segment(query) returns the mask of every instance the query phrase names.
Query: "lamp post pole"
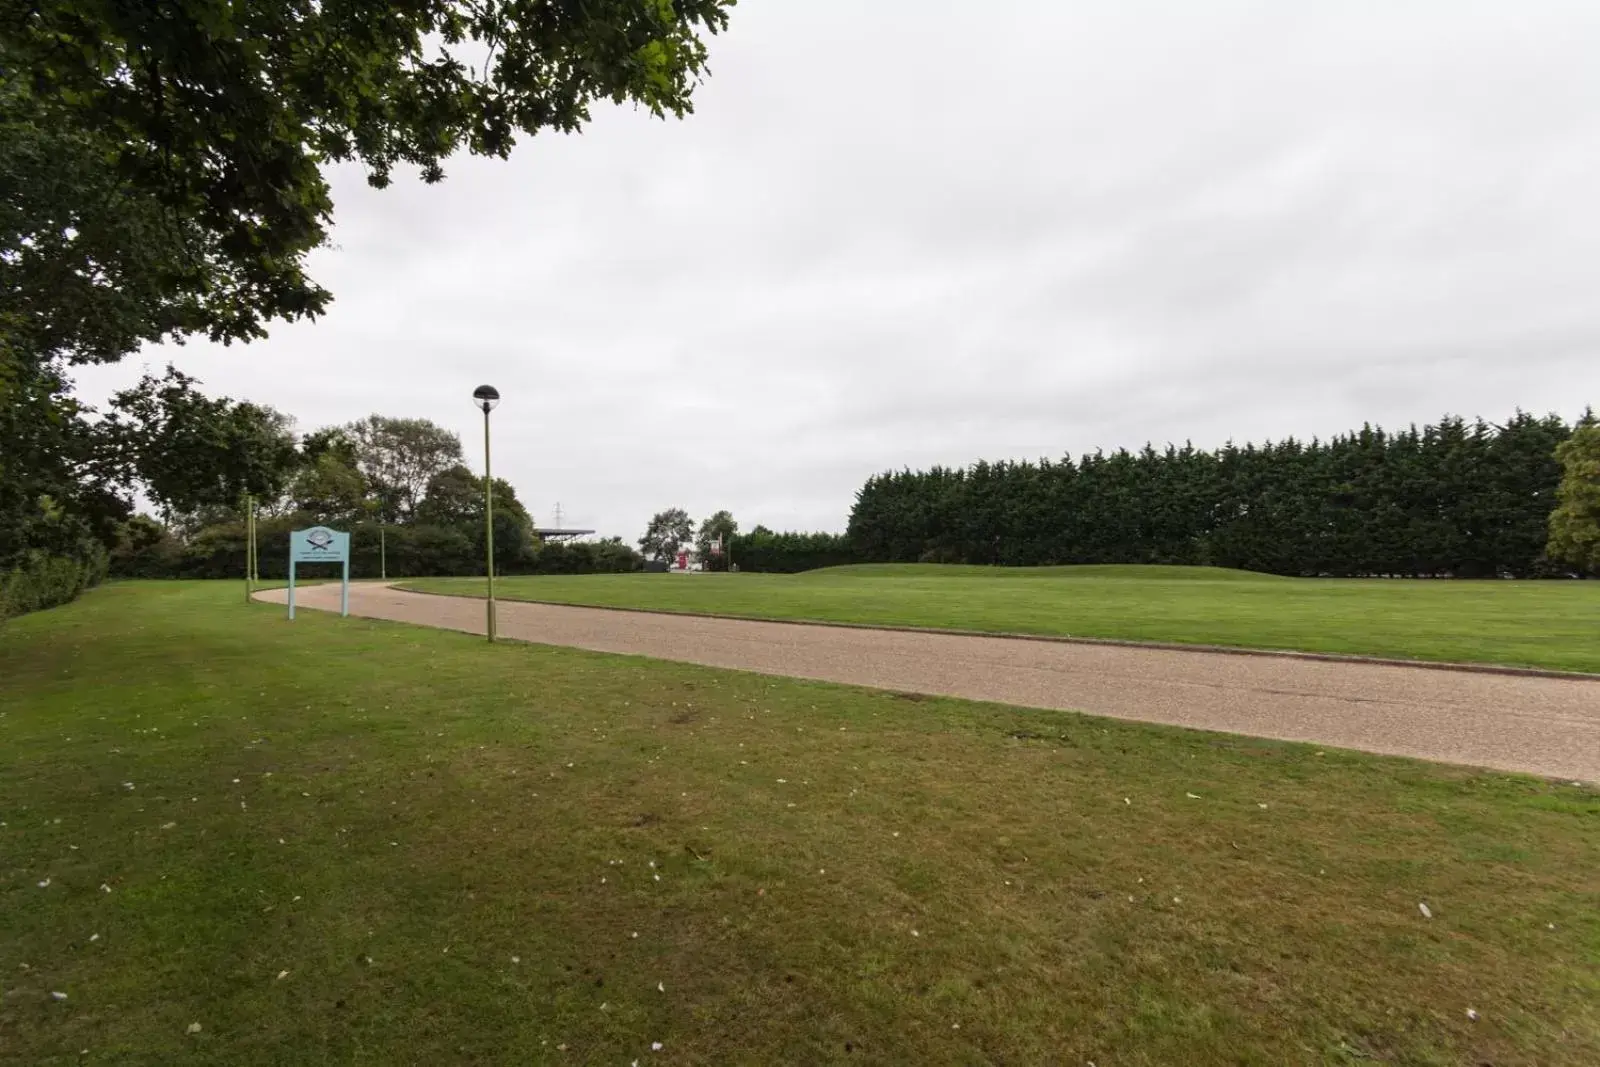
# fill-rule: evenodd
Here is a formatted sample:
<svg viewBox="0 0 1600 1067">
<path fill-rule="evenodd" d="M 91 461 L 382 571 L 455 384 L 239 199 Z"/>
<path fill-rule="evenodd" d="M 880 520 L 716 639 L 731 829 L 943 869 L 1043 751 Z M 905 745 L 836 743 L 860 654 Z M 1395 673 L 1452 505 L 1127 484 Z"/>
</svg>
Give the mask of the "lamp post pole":
<svg viewBox="0 0 1600 1067">
<path fill-rule="evenodd" d="M 486 567 L 487 581 L 486 624 L 487 640 L 492 643 L 496 640 L 496 618 L 494 584 L 493 498 L 490 441 L 490 412 L 498 402 L 499 394 L 493 386 L 482 385 L 474 393 L 474 398 L 483 411 L 484 419 L 485 474 L 484 479 L 486 540 Z"/>
</svg>

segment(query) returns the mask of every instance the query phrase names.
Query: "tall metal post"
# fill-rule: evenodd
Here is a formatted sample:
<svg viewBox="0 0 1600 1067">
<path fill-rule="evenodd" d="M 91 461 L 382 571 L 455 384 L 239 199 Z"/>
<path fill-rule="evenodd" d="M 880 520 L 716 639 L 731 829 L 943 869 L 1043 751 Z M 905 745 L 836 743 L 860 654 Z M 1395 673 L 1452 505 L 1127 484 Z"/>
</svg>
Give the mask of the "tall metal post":
<svg viewBox="0 0 1600 1067">
<path fill-rule="evenodd" d="M 490 427 L 489 422 L 490 404 L 484 404 L 485 474 L 486 554 L 487 588 L 486 627 L 488 640 L 493 643 L 496 638 L 496 618 L 494 580 L 495 573 L 494 560 L 493 496 L 490 454 Z"/>
<path fill-rule="evenodd" d="M 248 493 L 243 496 L 243 517 L 245 541 L 245 604 L 251 603 L 253 594 L 253 577 L 251 548 L 252 544 L 252 502 Z"/>
<path fill-rule="evenodd" d="M 386 580 L 387 576 L 386 571 L 386 525 L 380 520 L 380 578 Z"/>
</svg>

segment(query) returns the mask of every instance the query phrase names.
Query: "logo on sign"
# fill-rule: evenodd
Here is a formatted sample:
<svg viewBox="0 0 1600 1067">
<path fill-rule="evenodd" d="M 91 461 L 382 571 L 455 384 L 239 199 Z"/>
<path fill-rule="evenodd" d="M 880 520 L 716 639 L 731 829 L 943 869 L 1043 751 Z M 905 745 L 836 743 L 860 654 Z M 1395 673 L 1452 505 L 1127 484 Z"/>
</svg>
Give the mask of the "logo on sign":
<svg viewBox="0 0 1600 1067">
<path fill-rule="evenodd" d="M 307 533 L 306 540 L 310 547 L 316 550 L 326 551 L 331 550 L 334 540 L 333 532 L 325 528 L 315 528 Z"/>
</svg>

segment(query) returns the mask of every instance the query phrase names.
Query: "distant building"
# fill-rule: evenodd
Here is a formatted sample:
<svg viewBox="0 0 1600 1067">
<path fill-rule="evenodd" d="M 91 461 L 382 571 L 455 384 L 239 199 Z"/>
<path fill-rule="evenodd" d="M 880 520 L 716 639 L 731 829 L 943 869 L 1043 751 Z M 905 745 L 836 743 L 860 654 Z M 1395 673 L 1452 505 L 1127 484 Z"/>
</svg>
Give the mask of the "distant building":
<svg viewBox="0 0 1600 1067">
<path fill-rule="evenodd" d="M 596 530 L 590 529 L 544 528 L 535 528 L 531 533 L 541 542 L 563 542 L 594 534 Z"/>
</svg>

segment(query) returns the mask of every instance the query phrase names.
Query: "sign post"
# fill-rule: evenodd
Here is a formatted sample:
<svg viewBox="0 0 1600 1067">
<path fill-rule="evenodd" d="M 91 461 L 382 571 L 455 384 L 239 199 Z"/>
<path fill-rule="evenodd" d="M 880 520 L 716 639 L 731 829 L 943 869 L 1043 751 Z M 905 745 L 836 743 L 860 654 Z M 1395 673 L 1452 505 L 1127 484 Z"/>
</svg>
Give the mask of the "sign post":
<svg viewBox="0 0 1600 1067">
<path fill-rule="evenodd" d="M 348 616 L 349 552 L 350 534 L 319 526 L 291 532 L 288 571 L 288 619 L 293 620 L 295 616 L 296 565 L 300 563 L 318 563 L 337 562 L 342 564 L 341 595 L 341 616 Z"/>
</svg>

